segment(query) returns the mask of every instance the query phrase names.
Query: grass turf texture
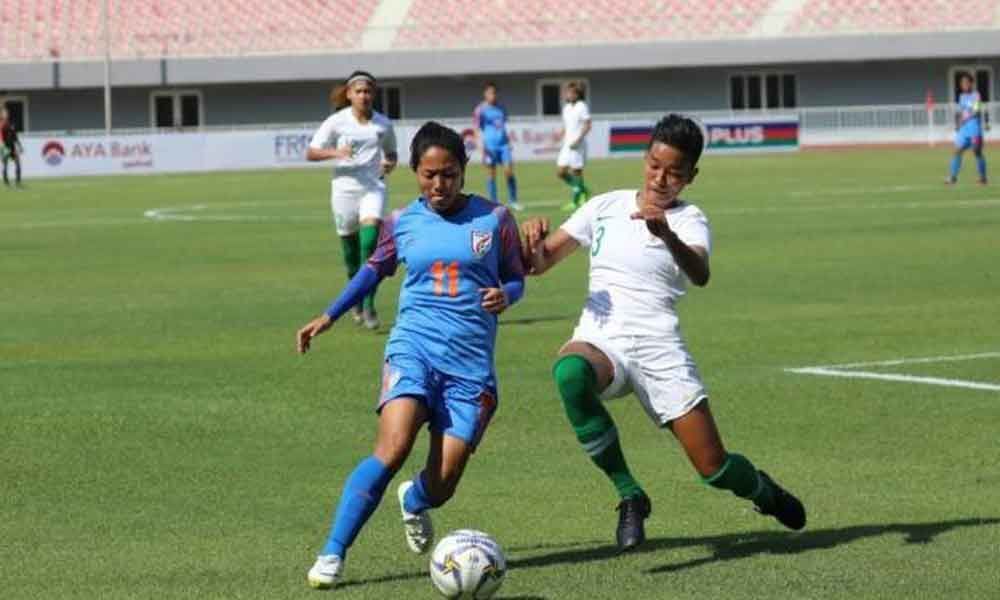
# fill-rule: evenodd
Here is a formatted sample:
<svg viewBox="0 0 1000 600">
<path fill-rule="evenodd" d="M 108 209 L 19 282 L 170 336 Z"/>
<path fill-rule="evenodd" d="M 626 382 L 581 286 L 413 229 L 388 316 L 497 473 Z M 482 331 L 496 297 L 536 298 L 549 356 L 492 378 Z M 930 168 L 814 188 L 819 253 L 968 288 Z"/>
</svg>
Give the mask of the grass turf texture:
<svg viewBox="0 0 1000 600">
<path fill-rule="evenodd" d="M 654 429 L 631 397 L 611 404 L 631 466 L 654 500 L 648 543 L 637 555 L 615 556 L 613 490 L 577 446 L 549 378 L 552 355 L 569 334 L 584 298 L 586 259 L 582 252 L 541 280 L 530 280 L 526 299 L 502 318 L 498 357 L 502 405 L 453 502 L 434 514 L 438 533 L 466 526 L 490 531 L 506 549 L 511 569 L 499 598 L 727 598 L 996 597 L 1000 548 L 1000 483 L 996 454 L 1000 392 L 787 374 L 784 367 L 998 351 L 1000 190 L 973 186 L 969 167 L 955 189 L 941 184 L 948 157 L 945 149 L 818 152 L 768 156 L 708 157 L 687 196 L 708 212 L 716 235 L 712 283 L 680 303 L 684 330 L 706 380 L 725 440 L 803 497 L 811 514 L 804 533 L 790 534 L 737 499 L 702 486 L 669 434 Z M 326 170 L 29 181 L 27 191 L 0 193 L 0 515 L 0 595 L 6 598 L 311 598 L 304 576 L 326 533 L 333 506 L 347 472 L 372 447 L 381 352 L 385 339 L 342 321 L 304 359 L 293 354 L 293 331 L 326 305 L 345 279 L 328 212 Z M 349 556 L 341 598 L 433 598 L 425 560 L 406 551 L 394 497 L 398 477 Z M 555 218 L 568 193 L 548 163 L 517 165 L 525 205 Z M 885 371 L 1000 382 L 996 358 L 979 363 L 915 365 Z M 587 181 L 596 192 L 639 184 L 640 164 L 622 160 L 588 164 Z M 400 170 L 391 179 L 394 206 L 414 196 L 413 175 Z M 399 277 L 384 284 L 378 304 L 391 321 Z M 198 220 L 153 221 L 142 213 L 165 207 L 187 207 L 169 214 Z M 418 470 L 427 446 L 423 435 L 402 475 Z M 483 190 L 482 168 L 472 165 L 467 190 Z"/>
</svg>

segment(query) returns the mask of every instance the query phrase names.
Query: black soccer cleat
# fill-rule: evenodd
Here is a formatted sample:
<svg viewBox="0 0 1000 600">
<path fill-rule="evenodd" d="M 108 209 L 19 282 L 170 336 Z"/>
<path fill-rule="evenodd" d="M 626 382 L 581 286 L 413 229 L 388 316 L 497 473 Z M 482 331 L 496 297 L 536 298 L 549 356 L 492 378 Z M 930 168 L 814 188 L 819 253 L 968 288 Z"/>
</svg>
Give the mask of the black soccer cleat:
<svg viewBox="0 0 1000 600">
<path fill-rule="evenodd" d="M 645 541 L 644 521 L 651 514 L 651 501 L 643 492 L 639 495 L 624 499 L 618 505 L 616 509 L 619 513 L 619 519 L 616 534 L 617 543 L 620 551 L 625 552 L 633 550 Z"/>
<path fill-rule="evenodd" d="M 777 484 L 772 478 L 763 471 L 759 471 L 760 477 L 764 479 L 766 485 L 770 485 L 774 495 L 775 506 L 773 511 L 766 511 L 758 507 L 754 508 L 761 514 L 775 517 L 784 526 L 793 530 L 801 530 L 806 525 L 806 510 L 800 500 Z"/>
</svg>

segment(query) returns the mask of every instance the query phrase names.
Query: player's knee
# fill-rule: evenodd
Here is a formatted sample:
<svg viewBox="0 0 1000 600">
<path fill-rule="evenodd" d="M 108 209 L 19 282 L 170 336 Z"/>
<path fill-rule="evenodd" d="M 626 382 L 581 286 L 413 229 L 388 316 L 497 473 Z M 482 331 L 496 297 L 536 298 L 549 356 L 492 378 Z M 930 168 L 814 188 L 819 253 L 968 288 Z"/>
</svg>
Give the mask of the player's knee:
<svg viewBox="0 0 1000 600">
<path fill-rule="evenodd" d="M 425 472 L 424 477 L 424 482 L 427 494 L 431 504 L 435 508 L 442 506 L 453 497 L 461 477 L 461 471 L 456 469 L 455 470 L 445 469 L 441 473 L 434 475 L 429 474 Z"/>
<path fill-rule="evenodd" d="M 379 460 L 385 464 L 387 468 L 394 472 L 399 470 L 408 457 L 411 446 L 411 442 L 402 434 L 381 437 L 377 442 L 374 454 Z"/>
<path fill-rule="evenodd" d="M 593 368 L 584 357 L 576 354 L 569 354 L 559 358 L 553 368 L 553 376 L 560 394 L 565 402 L 579 402 L 585 399 L 587 390 L 593 386 L 595 377 Z"/>
</svg>

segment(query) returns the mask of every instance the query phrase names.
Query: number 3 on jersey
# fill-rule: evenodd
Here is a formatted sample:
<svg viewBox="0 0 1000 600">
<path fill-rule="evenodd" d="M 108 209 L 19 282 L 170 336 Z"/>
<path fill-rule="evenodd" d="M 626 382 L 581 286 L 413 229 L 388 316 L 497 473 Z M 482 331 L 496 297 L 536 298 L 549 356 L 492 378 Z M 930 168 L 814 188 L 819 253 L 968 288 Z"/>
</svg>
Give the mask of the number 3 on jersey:
<svg viewBox="0 0 1000 600">
<path fill-rule="evenodd" d="M 448 293 L 449 297 L 456 297 L 458 294 L 459 272 L 459 265 L 458 261 L 451 262 L 446 266 L 444 261 L 435 261 L 431 268 L 431 274 L 434 284 L 434 294 L 439 296 L 444 294 L 445 279 L 447 279 Z"/>
<path fill-rule="evenodd" d="M 594 235 L 594 240 L 592 245 L 591 254 L 592 257 L 596 257 L 599 253 L 601 249 L 602 242 L 606 231 L 603 225 L 597 228 Z"/>
</svg>

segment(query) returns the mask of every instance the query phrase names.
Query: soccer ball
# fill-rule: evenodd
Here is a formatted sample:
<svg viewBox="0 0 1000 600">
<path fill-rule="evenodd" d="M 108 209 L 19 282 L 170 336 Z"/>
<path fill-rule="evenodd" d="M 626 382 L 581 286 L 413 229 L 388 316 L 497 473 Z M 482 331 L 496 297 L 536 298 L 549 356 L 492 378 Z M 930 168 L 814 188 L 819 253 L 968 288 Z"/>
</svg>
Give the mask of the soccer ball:
<svg viewBox="0 0 1000 600">
<path fill-rule="evenodd" d="M 479 600 L 491 598 L 501 586 L 506 573 L 506 560 L 502 549 L 490 535 L 480 531 L 464 529 L 451 532 L 438 543 L 433 551 L 430 563 L 430 572 L 433 583 L 444 596 L 451 599 L 462 599 Z"/>
</svg>

